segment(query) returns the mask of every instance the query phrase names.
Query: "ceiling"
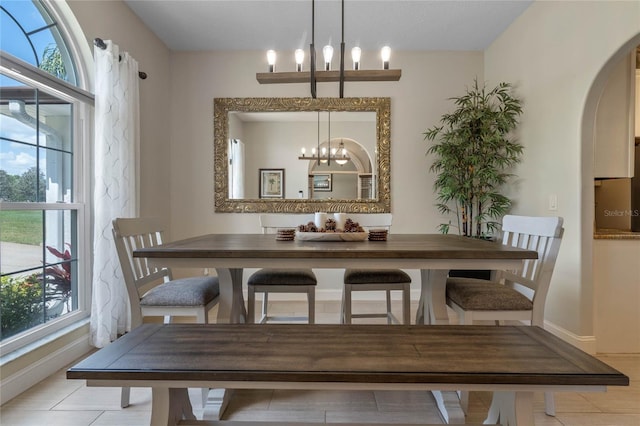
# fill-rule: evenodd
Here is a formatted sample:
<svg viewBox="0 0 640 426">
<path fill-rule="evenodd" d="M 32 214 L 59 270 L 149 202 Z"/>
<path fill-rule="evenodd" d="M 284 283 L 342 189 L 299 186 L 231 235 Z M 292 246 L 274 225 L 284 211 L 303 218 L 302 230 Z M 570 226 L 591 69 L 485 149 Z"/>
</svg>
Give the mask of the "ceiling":
<svg viewBox="0 0 640 426">
<path fill-rule="evenodd" d="M 197 0 L 124 0 L 134 13 L 173 51 L 240 50 L 284 50 L 307 49 L 311 41 L 311 0 Z M 436 50 L 483 51 L 526 9 L 532 4 L 533 0 L 346 0 L 344 4 L 345 14 L 345 43 L 348 50 L 357 44 L 364 50 L 377 50 L 385 44 L 396 50 Z M 315 4 L 315 42 L 318 53 L 325 44 L 332 44 L 336 49 L 340 42 L 341 1 L 337 0 L 317 0 Z"/>
</svg>

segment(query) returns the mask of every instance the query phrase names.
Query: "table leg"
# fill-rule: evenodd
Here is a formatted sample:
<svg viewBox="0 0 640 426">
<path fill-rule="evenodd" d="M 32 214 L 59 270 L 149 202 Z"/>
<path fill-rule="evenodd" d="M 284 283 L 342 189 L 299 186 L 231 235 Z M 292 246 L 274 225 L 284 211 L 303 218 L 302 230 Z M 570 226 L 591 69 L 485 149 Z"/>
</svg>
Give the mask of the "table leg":
<svg viewBox="0 0 640 426">
<path fill-rule="evenodd" d="M 242 288 L 242 280 L 243 268 L 216 268 L 220 287 L 220 295 L 218 307 L 218 312 L 217 323 L 242 323 L 246 322 L 246 309 L 244 303 Z"/>
<path fill-rule="evenodd" d="M 449 324 L 446 303 L 446 283 L 448 270 L 421 269 L 421 294 L 416 317 L 416 324 Z M 447 423 L 458 423 L 463 424 L 465 420 L 464 412 L 461 407 L 457 392 L 451 391 L 434 391 L 432 393 L 436 401 L 437 406 L 441 414 Z"/>
<path fill-rule="evenodd" d="M 176 425 L 182 420 L 197 420 L 193 412 L 188 393 L 187 388 L 158 388 L 154 387 L 152 390 L 152 407 L 150 424 L 153 426 L 171 426 Z"/>
<path fill-rule="evenodd" d="M 220 297 L 218 311 L 217 323 L 245 323 L 247 315 L 243 297 L 242 286 L 242 282 L 243 268 L 216 268 L 220 287 Z M 233 390 L 229 389 L 215 389 L 210 391 L 207 401 L 204 404 L 204 413 L 208 418 L 221 419 L 231 397 Z"/>
<path fill-rule="evenodd" d="M 449 324 L 446 303 L 446 282 L 448 270 L 443 270 L 421 269 L 421 294 L 418 309 L 416 316 L 416 324 Z"/>
<path fill-rule="evenodd" d="M 498 423 L 507 426 L 534 426 L 533 405 L 533 392 L 529 391 L 509 392 L 502 391 L 493 393 L 493 398 L 485 424 L 494 424 Z"/>
</svg>

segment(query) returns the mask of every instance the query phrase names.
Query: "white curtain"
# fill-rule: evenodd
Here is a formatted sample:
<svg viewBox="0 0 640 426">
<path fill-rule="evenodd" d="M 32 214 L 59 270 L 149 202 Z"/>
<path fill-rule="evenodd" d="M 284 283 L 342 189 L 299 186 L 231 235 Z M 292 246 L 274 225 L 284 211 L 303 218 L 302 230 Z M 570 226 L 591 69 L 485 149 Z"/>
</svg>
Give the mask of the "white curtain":
<svg viewBox="0 0 640 426">
<path fill-rule="evenodd" d="M 93 230 L 94 242 L 93 275 L 91 319 L 91 342 L 96 347 L 104 347 L 131 327 L 128 296 L 121 271 L 112 235 L 112 220 L 117 217 L 133 217 L 138 215 L 136 173 L 136 154 L 139 141 L 139 109 L 138 64 L 128 53 L 119 51 L 118 46 L 107 40 L 107 49 L 94 48 L 95 66 L 95 98 L 94 195 L 94 226 Z"/>
<path fill-rule="evenodd" d="M 228 152 L 229 154 L 229 188 L 230 192 L 229 197 L 231 199 L 243 199 L 244 197 L 245 184 L 244 180 L 245 158 L 245 150 L 244 143 L 238 139 L 230 139 Z"/>
</svg>

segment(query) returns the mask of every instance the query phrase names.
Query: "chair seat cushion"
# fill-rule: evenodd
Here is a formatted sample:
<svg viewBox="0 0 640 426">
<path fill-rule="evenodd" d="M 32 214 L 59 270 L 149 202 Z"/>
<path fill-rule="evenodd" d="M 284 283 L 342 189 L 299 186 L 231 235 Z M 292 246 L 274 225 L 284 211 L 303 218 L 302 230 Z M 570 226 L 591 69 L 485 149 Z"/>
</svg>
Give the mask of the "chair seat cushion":
<svg viewBox="0 0 640 426">
<path fill-rule="evenodd" d="M 257 271 L 250 276 L 248 280 L 248 285 L 289 285 L 293 286 L 298 285 L 317 285 L 317 280 L 315 275 L 311 269 L 277 269 L 265 268 Z"/>
<path fill-rule="evenodd" d="M 204 276 L 201 277 L 193 277 L 173 280 L 155 287 L 149 291 L 141 298 L 140 303 L 143 306 L 196 306 L 205 305 L 220 295 L 218 277 Z"/>
<path fill-rule="evenodd" d="M 533 309 L 533 303 L 525 296 L 517 291 L 498 283 L 484 280 L 469 278 L 447 278 L 446 295 L 447 299 L 452 301 L 464 310 L 471 311 L 524 311 Z"/>
<path fill-rule="evenodd" d="M 344 283 L 349 284 L 363 284 L 406 283 L 410 283 L 411 279 L 409 275 L 403 271 L 399 269 L 346 269 L 344 273 Z"/>
</svg>

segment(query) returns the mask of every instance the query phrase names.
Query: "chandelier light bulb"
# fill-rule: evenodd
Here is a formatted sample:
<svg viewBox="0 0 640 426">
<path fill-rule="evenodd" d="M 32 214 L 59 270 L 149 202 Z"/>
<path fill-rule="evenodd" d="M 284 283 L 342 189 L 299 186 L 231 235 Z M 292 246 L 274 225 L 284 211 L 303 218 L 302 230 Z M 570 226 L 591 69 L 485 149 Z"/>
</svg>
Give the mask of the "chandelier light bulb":
<svg viewBox="0 0 640 426">
<path fill-rule="evenodd" d="M 389 46 L 384 46 L 381 50 L 381 56 L 383 64 L 383 69 L 389 69 L 389 63 L 391 52 L 391 50 Z"/>
<path fill-rule="evenodd" d="M 269 72 L 275 72 L 276 54 L 275 50 L 268 50 L 267 53 L 267 60 L 269 67 Z"/>
<path fill-rule="evenodd" d="M 325 45 L 323 49 L 323 54 L 325 66 L 325 70 L 328 71 L 331 69 L 331 62 L 333 55 L 333 47 L 329 45 Z"/>
<path fill-rule="evenodd" d="M 327 150 L 324 146 L 321 150 L 322 156 L 325 156 L 327 151 Z"/>
<path fill-rule="evenodd" d="M 315 156 L 317 151 L 316 152 L 316 148 L 312 148 L 311 152 L 313 156 Z"/>
<path fill-rule="evenodd" d="M 306 150 L 303 146 L 301 149 L 301 153 L 303 157 L 304 157 L 306 153 Z"/>
<path fill-rule="evenodd" d="M 353 63 L 353 68 L 354 70 L 358 70 L 360 69 L 361 49 L 357 46 L 352 48 L 351 52 Z"/>
<path fill-rule="evenodd" d="M 295 52 L 296 70 L 301 73 L 304 59 L 305 53 L 303 49 L 296 49 Z"/>
</svg>

